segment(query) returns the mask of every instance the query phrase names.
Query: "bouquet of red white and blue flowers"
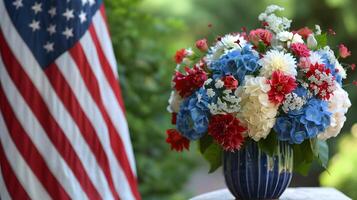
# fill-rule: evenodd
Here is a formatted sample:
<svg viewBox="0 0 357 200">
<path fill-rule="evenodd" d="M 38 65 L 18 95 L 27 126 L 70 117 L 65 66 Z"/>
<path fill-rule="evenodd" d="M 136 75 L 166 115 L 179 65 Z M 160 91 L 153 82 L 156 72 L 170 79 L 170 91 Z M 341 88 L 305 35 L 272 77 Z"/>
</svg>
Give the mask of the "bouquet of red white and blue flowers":
<svg viewBox="0 0 357 200">
<path fill-rule="evenodd" d="M 306 27 L 291 32 L 290 28 L 291 20 L 277 15 L 283 8 L 272 4 L 259 17 L 263 27 L 254 30 L 248 31 L 243 28 L 242 32 L 232 33 L 217 38 L 210 47 L 206 39 L 197 40 L 195 49 L 182 49 L 176 52 L 175 59 L 177 65 L 172 80 L 172 91 L 169 101 L 168 111 L 172 114 L 172 122 L 177 128 L 167 130 L 167 142 L 171 144 L 171 149 L 179 151 L 189 149 L 190 141 L 198 141 L 202 153 L 218 155 L 223 151 L 239 151 L 247 139 L 258 143 L 260 148 L 273 155 L 278 141 L 286 141 L 305 154 L 310 154 L 318 158 L 325 166 L 327 161 L 326 152 L 327 145 L 325 140 L 338 135 L 346 119 L 345 115 L 351 104 L 347 93 L 341 85 L 347 74 L 347 70 L 353 70 L 355 65 L 343 64 L 338 60 L 350 56 L 351 52 L 342 44 L 337 48 L 336 53 L 327 44 L 327 38 L 335 34 L 331 29 L 324 34 L 318 25 L 312 30 Z M 295 164 L 304 163 L 307 156 L 301 156 L 300 161 Z M 210 160 L 216 160 L 210 155 L 204 156 Z M 206 151 L 215 145 L 214 150 Z M 220 165 L 215 164 L 214 169 Z"/>
</svg>

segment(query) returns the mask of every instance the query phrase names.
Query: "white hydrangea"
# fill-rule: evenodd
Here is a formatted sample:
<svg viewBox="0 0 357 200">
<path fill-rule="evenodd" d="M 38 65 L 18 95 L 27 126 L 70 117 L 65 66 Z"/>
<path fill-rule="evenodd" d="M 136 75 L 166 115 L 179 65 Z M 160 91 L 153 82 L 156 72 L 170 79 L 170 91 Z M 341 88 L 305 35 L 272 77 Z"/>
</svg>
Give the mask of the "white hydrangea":
<svg viewBox="0 0 357 200">
<path fill-rule="evenodd" d="M 271 89 L 270 85 L 267 83 L 267 79 L 265 77 L 261 77 L 245 76 L 245 85 L 238 88 L 237 92 L 241 99 L 241 109 L 237 116 L 248 128 L 247 135 L 256 141 L 267 137 L 275 123 L 277 114 L 278 106 L 270 102 L 267 92 Z"/>
<path fill-rule="evenodd" d="M 170 97 L 168 101 L 169 104 L 167 108 L 168 112 L 173 113 L 178 113 L 179 111 L 180 106 L 183 100 L 183 99 L 177 92 L 173 91 L 172 90 Z"/>
<path fill-rule="evenodd" d="M 261 21 L 263 21 L 267 23 L 268 24 L 267 28 L 276 33 L 278 33 L 289 29 L 292 21 L 284 17 L 279 17 L 274 14 L 277 11 L 282 11 L 285 9 L 276 5 L 271 5 L 266 8 L 265 12 L 260 14 L 258 18 Z"/>
<path fill-rule="evenodd" d="M 302 36 L 296 33 L 295 34 L 291 32 L 287 31 L 283 31 L 281 32 L 276 35 L 276 39 L 280 41 L 280 42 L 287 43 L 287 46 L 289 47 L 292 45 L 290 44 L 299 43 L 304 43 L 304 39 L 303 41 Z"/>
<path fill-rule="evenodd" d="M 337 87 L 329 101 L 329 111 L 332 113 L 330 126 L 322 133 L 318 134 L 318 139 L 323 140 L 324 140 L 328 139 L 332 137 L 336 137 L 340 132 L 346 120 L 345 114 L 346 114 L 348 110 L 351 105 L 351 103 L 348 97 L 348 93 L 340 86 L 336 83 Z"/>
<path fill-rule="evenodd" d="M 229 52 L 239 49 L 243 48 L 247 43 L 247 41 L 241 35 L 237 34 L 228 34 L 224 36 L 220 38 L 220 39 L 214 46 L 210 48 L 210 50 L 205 59 L 208 64 L 215 60 L 219 59 L 221 56 Z M 239 43 L 237 42 L 238 40 L 239 42 Z"/>
<path fill-rule="evenodd" d="M 258 64 L 262 66 L 260 70 L 260 75 L 269 78 L 274 71 L 279 70 L 283 72 L 283 73 L 287 75 L 296 76 L 297 74 L 296 65 L 296 61 L 294 57 L 289 53 L 285 53 L 281 51 L 273 50 L 271 50 L 267 52 L 265 56 L 258 61 Z"/>
</svg>

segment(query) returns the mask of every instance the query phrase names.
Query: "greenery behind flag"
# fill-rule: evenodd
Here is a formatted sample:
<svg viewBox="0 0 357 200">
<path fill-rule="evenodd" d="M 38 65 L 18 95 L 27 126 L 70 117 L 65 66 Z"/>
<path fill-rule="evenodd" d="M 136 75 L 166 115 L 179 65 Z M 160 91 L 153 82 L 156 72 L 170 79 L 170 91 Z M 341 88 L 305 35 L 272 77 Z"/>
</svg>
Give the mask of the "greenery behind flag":
<svg viewBox="0 0 357 200">
<path fill-rule="evenodd" d="M 320 24 L 322 29 L 327 30 L 331 28 L 337 33 L 334 40 L 335 44 L 329 44 L 335 48 L 342 40 L 352 51 L 352 55 L 346 62 L 357 63 L 357 34 L 357 14 L 354 10 L 357 6 L 357 0 L 268 0 L 226 0 L 218 1 L 196 0 L 106 0 L 105 3 L 113 42 L 118 63 L 119 74 L 127 111 L 127 116 L 136 158 L 140 190 L 144 199 L 188 199 L 180 191 L 194 169 L 198 152 L 192 147 L 193 151 L 180 154 L 169 151 L 169 145 L 165 144 L 165 131 L 170 125 L 169 117 L 166 111 L 167 101 L 169 96 L 171 72 L 175 66 L 172 57 L 176 49 L 188 47 L 194 44 L 196 40 L 205 37 L 212 39 L 213 35 L 218 35 L 229 32 L 239 31 L 243 24 L 250 28 L 258 26 L 256 17 L 268 4 L 277 4 L 286 7 L 285 15 L 294 20 L 292 27 L 300 27 L 307 24 L 311 29 L 316 24 Z M 344 131 L 348 131 L 357 118 L 357 105 L 354 104 L 349 111 Z M 357 102 L 357 89 L 353 87 L 345 88 L 350 94 L 351 103 Z M 335 140 L 330 143 L 330 157 L 336 150 Z M 350 82 L 357 77 L 355 72 L 354 76 L 344 82 Z M 208 23 L 213 25 L 212 29 L 207 28 Z M 348 189 L 344 190 L 348 195 Z"/>
</svg>

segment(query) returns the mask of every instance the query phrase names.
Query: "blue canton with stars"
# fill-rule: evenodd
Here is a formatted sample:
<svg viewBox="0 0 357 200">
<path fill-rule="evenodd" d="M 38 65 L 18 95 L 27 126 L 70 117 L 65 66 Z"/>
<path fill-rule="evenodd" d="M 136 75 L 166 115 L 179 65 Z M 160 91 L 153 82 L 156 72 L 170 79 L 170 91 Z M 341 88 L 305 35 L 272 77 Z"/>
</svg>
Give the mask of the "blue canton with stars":
<svg viewBox="0 0 357 200">
<path fill-rule="evenodd" d="M 99 8 L 102 2 L 101 0 L 5 0 L 6 8 L 14 25 L 23 39 L 31 50 L 41 67 L 44 69 L 63 53 L 75 45 L 87 30 L 91 22 L 93 16 Z"/>
</svg>

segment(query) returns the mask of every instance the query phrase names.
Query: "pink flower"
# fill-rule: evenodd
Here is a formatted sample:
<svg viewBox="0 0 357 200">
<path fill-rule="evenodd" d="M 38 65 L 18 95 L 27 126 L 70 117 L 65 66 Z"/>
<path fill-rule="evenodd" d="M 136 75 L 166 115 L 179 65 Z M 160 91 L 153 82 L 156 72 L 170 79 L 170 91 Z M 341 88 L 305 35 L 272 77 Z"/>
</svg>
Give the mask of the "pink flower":
<svg viewBox="0 0 357 200">
<path fill-rule="evenodd" d="M 291 45 L 291 49 L 293 53 L 297 56 L 302 57 L 309 57 L 310 55 L 310 51 L 306 45 L 302 43 L 294 43 L 292 44 Z"/>
<path fill-rule="evenodd" d="M 354 71 L 356 67 L 356 65 L 355 64 L 351 64 L 351 70 Z"/>
<path fill-rule="evenodd" d="M 311 30 L 307 27 L 305 27 L 300 29 L 296 32 L 303 37 L 305 39 L 307 39 L 309 35 L 313 33 L 312 30 Z"/>
<path fill-rule="evenodd" d="M 208 133 L 222 146 L 224 150 L 228 151 L 232 151 L 239 150 L 241 147 L 244 141 L 243 133 L 247 130 L 241 123 L 237 118 L 230 114 L 219 114 L 211 117 L 208 128 Z"/>
<path fill-rule="evenodd" d="M 171 145 L 171 150 L 175 150 L 179 152 L 183 151 L 183 149 L 185 149 L 189 150 L 189 146 L 190 142 L 187 138 L 183 137 L 176 129 L 169 129 L 166 131 L 167 137 L 166 142 Z"/>
<path fill-rule="evenodd" d="M 272 103 L 277 104 L 277 105 L 282 103 L 285 99 L 285 95 L 291 93 L 297 86 L 297 84 L 294 77 L 286 75 L 280 71 L 274 71 L 270 80 L 268 80 L 269 83 L 271 87 L 270 91 L 268 93 L 269 99 Z"/>
<path fill-rule="evenodd" d="M 207 39 L 201 39 L 196 41 L 196 46 L 200 51 L 205 52 L 208 50 Z"/>
<path fill-rule="evenodd" d="M 222 80 L 224 83 L 225 88 L 228 89 L 236 89 L 238 86 L 238 80 L 235 79 L 234 76 L 230 75 L 228 76 L 226 76 L 222 78 Z"/>
<path fill-rule="evenodd" d="M 256 46 L 258 46 L 259 42 L 264 42 L 265 45 L 268 46 L 272 43 L 271 42 L 273 36 L 271 32 L 265 29 L 258 29 L 250 31 L 249 36 L 250 41 Z"/>
<path fill-rule="evenodd" d="M 306 57 L 301 57 L 299 60 L 298 66 L 302 69 L 304 69 L 308 70 L 310 68 L 311 64 L 310 59 Z"/>
<path fill-rule="evenodd" d="M 349 51 L 347 47 L 343 44 L 340 44 L 339 47 L 339 53 L 342 58 L 346 58 L 351 55 L 351 51 Z"/>
<path fill-rule="evenodd" d="M 195 67 L 192 69 L 185 67 L 186 74 L 182 74 L 182 73 L 177 71 L 173 79 L 174 85 L 174 87 L 181 97 L 185 97 L 189 96 L 196 90 L 202 86 L 207 79 L 207 75 L 206 74 L 201 68 Z"/>
<path fill-rule="evenodd" d="M 175 55 L 174 58 L 177 64 L 183 63 L 182 62 L 185 57 L 186 57 L 187 53 L 186 49 L 182 48 L 184 49 L 177 50 Z"/>
</svg>

